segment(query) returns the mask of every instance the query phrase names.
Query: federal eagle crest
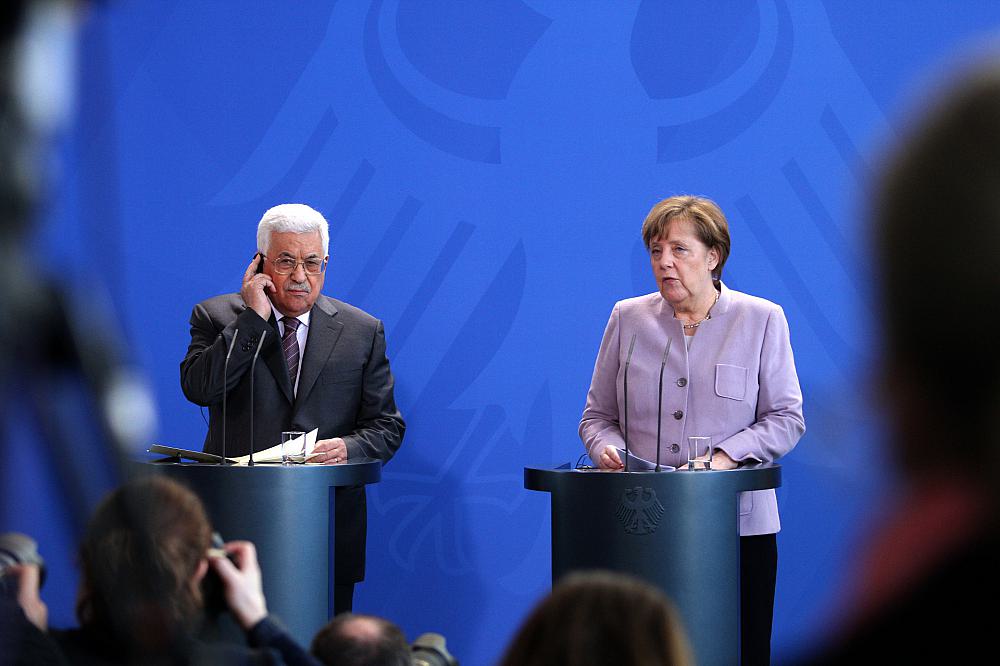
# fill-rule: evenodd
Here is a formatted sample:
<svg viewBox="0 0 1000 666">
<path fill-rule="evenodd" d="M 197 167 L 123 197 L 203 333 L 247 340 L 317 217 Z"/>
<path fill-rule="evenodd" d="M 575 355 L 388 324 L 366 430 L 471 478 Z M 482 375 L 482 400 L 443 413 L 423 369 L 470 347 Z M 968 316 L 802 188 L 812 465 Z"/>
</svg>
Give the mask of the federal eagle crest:
<svg viewBox="0 0 1000 666">
<path fill-rule="evenodd" d="M 625 490 L 615 514 L 622 523 L 626 533 L 640 535 L 651 534 L 657 529 L 660 520 L 665 511 L 664 507 L 659 501 L 653 489 L 639 486 Z"/>
</svg>

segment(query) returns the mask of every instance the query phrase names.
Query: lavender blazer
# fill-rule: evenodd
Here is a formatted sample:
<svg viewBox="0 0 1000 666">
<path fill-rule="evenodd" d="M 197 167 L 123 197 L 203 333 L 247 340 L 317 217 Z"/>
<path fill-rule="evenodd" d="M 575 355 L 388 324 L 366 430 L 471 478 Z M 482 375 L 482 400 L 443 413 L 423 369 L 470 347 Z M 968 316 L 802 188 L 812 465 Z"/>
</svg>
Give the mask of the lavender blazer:
<svg viewBox="0 0 1000 666">
<path fill-rule="evenodd" d="M 661 432 L 661 463 L 675 467 L 687 462 L 687 436 L 710 435 L 715 449 L 720 449 L 737 461 L 773 462 L 791 450 L 805 431 L 801 392 L 794 364 L 787 321 L 780 306 L 763 299 L 734 291 L 722 284 L 719 300 L 711 310 L 712 318 L 702 323 L 686 348 L 681 321 L 677 320 L 669 303 L 656 293 L 620 301 L 614 306 L 600 347 L 579 431 L 590 457 L 596 461 L 605 446 L 624 447 L 622 428 L 624 413 L 623 377 L 626 358 L 634 334 L 635 344 L 629 368 L 628 420 L 630 452 L 652 461 L 656 458 L 657 406 L 660 366 L 669 340 L 670 348 L 664 372 Z M 781 529 L 774 490 L 743 492 L 739 499 L 739 527 L 742 536 L 773 533 Z"/>
</svg>

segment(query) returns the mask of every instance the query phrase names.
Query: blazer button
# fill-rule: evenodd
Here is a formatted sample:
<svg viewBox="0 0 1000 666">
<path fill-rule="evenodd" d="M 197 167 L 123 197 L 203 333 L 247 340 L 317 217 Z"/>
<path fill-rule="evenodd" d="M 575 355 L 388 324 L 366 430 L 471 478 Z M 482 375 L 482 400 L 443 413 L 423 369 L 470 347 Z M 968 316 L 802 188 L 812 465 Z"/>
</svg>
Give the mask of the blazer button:
<svg viewBox="0 0 1000 666">
<path fill-rule="evenodd" d="M 679 452 L 680 448 L 678 444 L 673 442 L 670 446 L 670 452 L 675 454 Z"/>
<path fill-rule="evenodd" d="M 676 380 L 676 385 L 679 387 L 685 387 L 687 384 L 687 379 L 682 377 Z"/>
<path fill-rule="evenodd" d="M 677 420 L 678 420 L 682 419 L 684 415 L 682 410 L 678 410 L 673 413 L 673 417 Z"/>
</svg>

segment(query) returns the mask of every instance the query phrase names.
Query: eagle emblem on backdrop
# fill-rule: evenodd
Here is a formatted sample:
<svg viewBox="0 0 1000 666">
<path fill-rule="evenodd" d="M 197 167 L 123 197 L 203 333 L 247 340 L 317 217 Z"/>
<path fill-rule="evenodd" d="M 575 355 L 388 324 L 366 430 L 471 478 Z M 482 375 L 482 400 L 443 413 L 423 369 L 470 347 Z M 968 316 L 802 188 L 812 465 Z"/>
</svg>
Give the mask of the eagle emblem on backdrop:
<svg viewBox="0 0 1000 666">
<path fill-rule="evenodd" d="M 864 269 L 838 219 L 850 219 L 836 195 L 844 186 L 871 180 L 851 128 L 858 119 L 880 115 L 861 80 L 847 75 L 805 101 L 787 82 L 811 75 L 794 55 L 799 26 L 812 39 L 807 50 L 836 50 L 835 35 L 809 29 L 827 21 L 824 4 L 761 0 L 704 3 L 634 0 L 599 22 L 572 3 L 544 3 L 546 16 L 522 0 L 453 4 L 400 0 L 332 4 L 309 23 L 317 26 L 314 50 L 299 63 L 286 94 L 259 116 L 261 124 L 208 202 L 213 214 L 246 220 L 277 199 L 313 200 L 330 218 L 333 247 L 346 249 L 328 278 L 330 292 L 384 317 L 408 442 L 369 493 L 369 544 L 383 544 L 392 573 L 438 571 L 463 592 L 452 597 L 457 622 L 484 612 L 483 597 L 515 598 L 526 585 L 548 586 L 544 568 L 549 524 L 538 514 L 540 501 L 522 490 L 521 461 L 556 459 L 557 426 L 577 417 L 549 387 L 565 382 L 560 336 L 539 334 L 539 330 L 559 331 L 576 313 L 572 305 L 554 314 L 552 285 L 565 269 L 558 253 L 546 250 L 553 237 L 577 228 L 564 218 L 565 201 L 578 201 L 589 210 L 587 232 L 567 241 L 578 251 L 592 251 L 590 235 L 665 185 L 678 188 L 715 182 L 712 193 L 731 211 L 731 225 L 749 240 L 727 272 L 727 284 L 738 289 L 770 277 L 790 317 L 803 321 L 800 344 L 810 359 L 826 350 L 832 373 L 857 357 L 852 329 L 829 319 L 828 303 L 853 312 L 855 276 Z M 651 488 L 633 487 L 608 503 L 628 535 L 656 532 L 666 510 Z M 415 575 L 405 592 L 385 573 L 367 581 L 368 594 L 401 610 L 419 606 L 441 580 Z M 714 35 L 694 34 L 676 53 L 702 47 L 710 58 L 664 57 L 662 35 L 680 22 L 695 26 L 714 21 Z M 581 33 L 615 47 L 602 63 L 572 56 Z M 648 291 L 648 257 L 641 241 L 635 240 L 630 265 L 637 294 Z M 616 144 L 592 140 L 595 129 L 615 127 Z M 815 287 L 832 283 L 841 287 L 819 297 Z M 807 147 L 786 137 L 810 136 Z M 841 71 L 854 71 L 845 56 Z"/>
</svg>

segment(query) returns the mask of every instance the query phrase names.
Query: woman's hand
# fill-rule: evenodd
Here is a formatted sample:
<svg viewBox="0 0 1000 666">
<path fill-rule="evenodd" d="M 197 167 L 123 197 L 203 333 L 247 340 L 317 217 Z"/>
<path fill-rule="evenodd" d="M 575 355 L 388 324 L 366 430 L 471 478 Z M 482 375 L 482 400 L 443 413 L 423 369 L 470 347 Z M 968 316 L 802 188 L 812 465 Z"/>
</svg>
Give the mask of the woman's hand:
<svg viewBox="0 0 1000 666">
<path fill-rule="evenodd" d="M 711 470 L 729 470 L 736 469 L 739 465 L 739 463 L 728 456 L 725 452 L 720 449 L 716 449 L 713 453 L 711 460 Z"/>
<path fill-rule="evenodd" d="M 616 448 L 612 446 L 605 446 L 597 461 L 597 464 L 600 469 L 615 470 L 623 469 L 624 467 Z"/>
</svg>

